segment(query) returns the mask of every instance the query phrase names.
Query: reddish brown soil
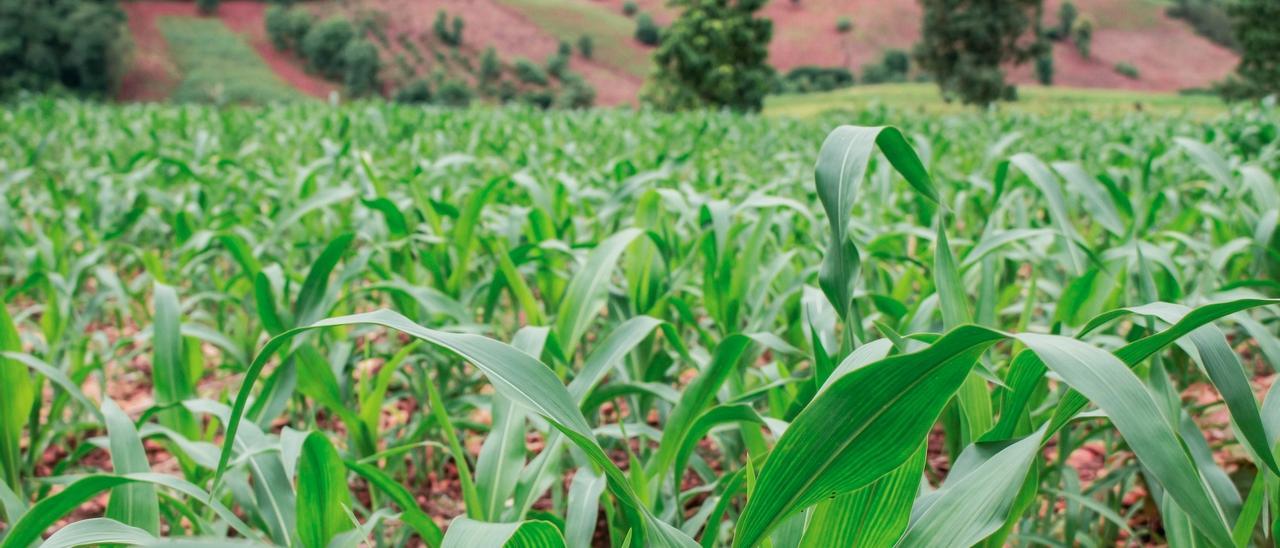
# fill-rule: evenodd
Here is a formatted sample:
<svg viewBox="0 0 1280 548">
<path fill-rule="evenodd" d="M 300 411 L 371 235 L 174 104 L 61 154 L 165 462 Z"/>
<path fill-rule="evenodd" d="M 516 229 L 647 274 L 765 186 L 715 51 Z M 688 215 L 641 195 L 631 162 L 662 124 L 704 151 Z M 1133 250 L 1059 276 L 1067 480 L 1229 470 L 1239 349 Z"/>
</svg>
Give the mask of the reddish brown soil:
<svg viewBox="0 0 1280 548">
<path fill-rule="evenodd" d="M 156 19 L 160 16 L 165 15 L 162 3 L 152 2 L 126 2 L 121 5 L 128 18 L 128 27 L 134 44 L 130 68 L 123 77 L 118 95 L 119 99 L 126 101 L 156 101 L 166 99 L 177 83 L 178 73 L 169 55 L 167 43 L 156 25 Z"/>
<path fill-rule="evenodd" d="M 1205 87 L 1229 74 L 1236 66 L 1239 57 L 1230 50 L 1202 38 L 1183 22 L 1165 17 L 1161 14 L 1129 9 L 1117 2 L 1102 0 L 1075 0 L 1081 12 L 1091 17 L 1096 23 L 1090 59 L 1083 58 L 1071 42 L 1060 42 L 1054 45 L 1055 85 L 1152 91 L 1176 91 L 1181 89 Z M 1139 70 L 1140 77 L 1134 80 L 1115 72 L 1114 66 L 1121 62 L 1130 63 Z M 1034 68 L 1029 64 L 1013 70 L 1014 78 L 1022 82 L 1034 81 Z M 1046 13 L 1056 14 L 1058 0 L 1046 1 Z"/>
<path fill-rule="evenodd" d="M 436 13 L 442 9 L 451 16 L 461 16 L 465 22 L 462 49 L 478 52 L 492 45 L 504 60 L 510 61 L 522 57 L 540 64 L 557 51 L 559 41 L 519 13 L 493 0 L 365 0 L 361 7 L 393 14 L 387 21 L 386 34 L 393 43 L 402 32 L 416 38 L 430 33 Z M 570 61 L 571 69 L 582 75 L 596 90 L 596 104 L 608 106 L 634 102 L 642 82 L 639 78 L 599 62 L 584 59 L 576 55 Z"/>
<path fill-rule="evenodd" d="M 1091 59 L 1083 59 L 1069 41 L 1054 44 L 1055 86 L 1167 91 L 1206 86 L 1228 74 L 1239 60 L 1234 53 L 1197 35 L 1185 23 L 1165 17 L 1158 8 L 1141 2 L 1109 0 L 1074 0 L 1081 12 L 1096 22 Z M 909 50 L 918 39 L 921 9 L 916 0 L 773 0 L 760 12 L 774 20 L 774 33 L 770 48 L 770 62 L 782 72 L 801 65 L 844 66 L 860 74 L 862 65 L 876 61 L 886 48 Z M 641 12 L 649 13 L 662 25 L 668 24 L 677 13 L 665 5 L 665 0 L 636 0 Z M 1033 65 L 1027 64 L 1011 69 L 1013 80 L 1023 83 L 1035 82 Z M 1128 62 L 1138 68 L 1141 77 L 1135 80 L 1116 73 L 1114 67 L 1117 62 Z M 836 21 L 847 14 L 855 26 L 852 32 L 844 36 L 835 30 Z M 1060 0 L 1048 0 L 1045 10 L 1047 23 L 1054 21 Z M 619 13 L 625 0 L 598 0 Z"/>
<path fill-rule="evenodd" d="M 135 45 L 133 64 L 123 79 L 118 98 L 127 101 L 151 101 L 166 99 L 181 77 L 168 51 L 167 44 L 157 24 L 159 17 L 177 16 L 199 17 L 193 2 L 154 0 L 136 0 L 122 3 Z M 263 20 L 266 4 L 261 2 L 233 0 L 222 2 L 216 15 L 230 29 L 245 36 L 246 40 L 283 80 L 306 94 L 321 98 L 326 98 L 337 85 L 307 74 L 294 56 L 274 50 L 266 36 Z"/>
</svg>

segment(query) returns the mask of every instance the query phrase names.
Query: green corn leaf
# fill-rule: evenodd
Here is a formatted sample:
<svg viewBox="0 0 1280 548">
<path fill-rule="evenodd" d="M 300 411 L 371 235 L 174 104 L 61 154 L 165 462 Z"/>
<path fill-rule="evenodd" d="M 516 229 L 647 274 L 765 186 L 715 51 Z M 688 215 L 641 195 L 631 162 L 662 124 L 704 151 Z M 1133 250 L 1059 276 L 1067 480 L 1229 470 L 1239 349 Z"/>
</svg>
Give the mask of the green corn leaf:
<svg viewBox="0 0 1280 548">
<path fill-rule="evenodd" d="M 156 282 L 153 294 L 155 312 L 154 320 L 152 372 L 156 404 L 163 406 L 172 406 L 195 396 L 194 381 L 190 375 L 190 369 L 183 360 L 180 311 L 178 297 L 175 288 Z M 193 416 L 184 408 L 180 406 L 161 412 L 159 416 L 161 424 L 189 438 L 196 438 L 197 428 Z"/>
<path fill-rule="evenodd" d="M 1115 236 L 1123 237 L 1126 231 L 1118 209 L 1102 184 L 1087 172 L 1078 162 L 1053 162 L 1051 167 L 1068 182 L 1072 189 L 1077 191 L 1084 200 L 1086 205 L 1094 220 Z"/>
<path fill-rule="evenodd" d="M 668 417 L 657 452 L 647 467 L 647 473 L 651 478 L 667 474 L 675 460 L 687 432 L 704 409 L 708 408 L 725 381 L 734 371 L 751 346 L 751 339 L 743 335 L 731 335 L 720 342 L 710 363 L 683 392 L 679 401 Z"/>
<path fill-rule="evenodd" d="M 1056 225 L 1060 234 L 1073 271 L 1078 275 L 1083 271 L 1084 265 L 1076 246 L 1079 237 L 1070 219 L 1065 198 L 1055 176 L 1044 163 L 1031 154 L 1021 153 L 1010 158 L 1010 164 L 1022 171 L 1045 198 L 1052 222 Z"/>
<path fill-rule="evenodd" d="M 91 518 L 80 521 L 73 522 L 60 529 L 40 544 L 41 548 L 71 548 L 80 546 L 121 544 L 122 545 L 149 545 L 158 541 L 154 535 L 145 530 L 125 524 L 110 518 Z"/>
<path fill-rule="evenodd" d="M 796 417 L 770 453 L 760 471 L 753 492 L 738 522 L 734 546 L 754 546 L 784 519 L 821 500 L 858 490 L 900 465 L 914 454 L 946 404 L 960 387 L 979 355 L 1003 336 L 989 330 L 964 325 L 948 333 L 932 345 L 916 353 L 886 358 L 835 379 Z"/>
<path fill-rule="evenodd" d="M 582 335 L 597 316 L 606 295 L 610 278 L 623 252 L 637 238 L 646 233 L 638 229 L 631 228 L 622 230 L 603 241 L 589 254 L 586 261 L 571 280 L 556 314 L 554 332 L 566 356 L 572 356 Z"/>
<path fill-rule="evenodd" d="M 847 493 L 862 487 L 904 462 L 939 414 L 943 405 L 955 392 L 983 350 L 1007 335 L 977 326 L 961 326 L 919 352 L 889 358 L 856 370 L 834 382 L 808 405 L 780 439 L 761 470 L 756 487 L 760 495 L 750 499 L 739 522 L 736 546 L 752 546 L 785 518 L 827 497 Z M 1015 337 L 1034 351 L 1049 368 L 1103 408 L 1152 475 L 1188 513 L 1197 529 L 1217 541 L 1230 543 L 1225 514 L 1206 490 L 1178 435 L 1160 417 L 1158 407 L 1123 361 L 1106 352 L 1076 340 L 1058 336 L 1022 334 Z M 846 417 L 833 425 L 830 416 Z"/>
<path fill-rule="evenodd" d="M 324 548 L 337 535 L 354 527 L 347 513 L 352 504 L 346 478 L 346 469 L 342 460 L 323 432 L 312 432 L 305 439 L 298 468 L 297 505 L 297 533 L 302 545 L 308 548 Z"/>
<path fill-rule="evenodd" d="M 244 537 L 257 540 L 260 536 L 228 509 L 200 488 L 188 482 L 166 475 L 151 473 L 121 475 L 96 474 L 79 477 L 56 494 L 42 499 L 28 510 L 12 527 L 0 542 L 0 548 L 26 548 L 39 538 L 42 532 L 85 502 L 112 488 L 133 483 L 143 483 L 165 487 L 181 493 L 206 506 L 238 533 Z"/>
<path fill-rule="evenodd" d="M 968 547 L 978 543 L 1003 525 L 1015 503 L 1016 496 L 1039 452 L 1044 432 L 1043 430 L 1014 442 L 982 442 L 966 447 L 948 473 L 946 483 L 938 490 L 919 500 L 913 509 L 910 523 L 904 535 L 897 541 L 896 546 Z"/>
<path fill-rule="evenodd" d="M 969 308 L 963 283 L 948 242 L 945 230 L 939 223 L 936 243 L 934 273 L 935 283 L 945 328 L 950 329 L 962 324 L 972 322 L 972 315 Z M 957 396 L 962 422 L 960 442 L 964 446 L 976 439 L 991 428 L 994 421 L 987 384 L 980 376 L 975 373 L 967 377 Z"/>
<path fill-rule="evenodd" d="M 0 400 L 0 471 L 3 475 L 0 479 L 15 493 L 22 493 L 22 454 L 20 445 L 23 431 L 35 400 L 35 388 L 26 366 L 5 356 L 0 356 L 0 384 L 3 388 L 3 396 Z M 4 305 L 0 301 L 0 351 L 7 353 L 21 352 L 22 348 L 17 330 Z"/>
<path fill-rule="evenodd" d="M 113 470 L 118 474 L 145 473 L 151 471 L 141 439 L 133 422 L 114 401 L 108 398 L 103 401 L 102 410 L 108 432 Z M 142 483 L 133 483 L 113 488 L 105 516 L 124 525 L 139 529 L 151 535 L 158 535 L 160 531 L 159 508 L 157 495 L 154 486 Z"/>
<path fill-rule="evenodd" d="M 234 440 L 254 384 L 269 358 L 290 338 L 309 329 L 346 325 L 373 324 L 391 328 L 455 352 L 484 372 L 499 393 L 532 412 L 540 414 L 583 451 L 591 462 L 605 471 L 610 491 L 621 501 L 631 523 L 641 530 L 632 529 L 653 546 L 694 546 L 692 539 L 652 515 L 640 501 L 623 473 L 607 456 L 591 434 L 591 429 L 566 390 L 549 368 L 534 358 L 508 345 L 477 335 L 439 331 L 422 327 L 391 311 L 381 310 L 376 312 L 326 319 L 309 326 L 290 330 L 269 340 L 251 363 L 235 401 L 227 426 L 226 439 Z M 215 475 L 215 484 L 225 471 L 232 447 L 228 442 L 224 444 Z"/>
<path fill-rule="evenodd" d="M 323 307 L 329 287 L 330 276 L 337 263 L 346 254 L 354 240 L 354 234 L 347 233 L 334 238 L 326 247 L 310 268 L 296 299 L 293 311 L 298 325 L 307 325 L 313 322 L 326 313 Z"/>
<path fill-rule="evenodd" d="M 912 505 L 920 488 L 920 483 L 927 454 L 926 448 L 922 445 L 906 462 L 861 489 L 818 503 L 815 507 L 801 544 L 801 548 L 819 548 L 833 546 L 890 546 L 901 537 L 908 526 Z"/>
<path fill-rule="evenodd" d="M 1192 347 L 1190 351 L 1201 365 L 1217 390 L 1221 393 L 1229 411 L 1231 419 L 1243 442 L 1273 473 L 1280 475 L 1280 469 L 1271 450 L 1272 446 L 1265 430 L 1257 403 L 1243 365 L 1220 329 L 1210 323 L 1193 329 L 1187 334 Z M 1157 302 L 1151 304 L 1123 309 L 1134 314 L 1155 317 L 1169 324 L 1177 324 L 1192 313 L 1192 309 L 1176 304 Z"/>
<path fill-rule="evenodd" d="M 597 518 L 600 499 L 606 487 L 606 478 L 587 468 L 580 468 L 575 474 L 571 482 L 568 495 L 568 506 L 566 510 L 565 539 L 567 546 L 589 546 L 597 524 Z"/>
<path fill-rule="evenodd" d="M 892 127 L 868 127 L 840 126 L 828 134 L 820 150 L 815 169 L 815 178 L 818 195 L 828 219 L 831 236 L 819 273 L 820 285 L 839 315 L 847 321 L 860 265 L 859 253 L 848 236 L 847 229 L 858 192 L 870 162 L 874 147 L 878 147 L 893 166 L 915 190 L 933 202 L 940 202 L 940 197 L 923 165 L 899 130 Z"/>
<path fill-rule="evenodd" d="M 452 522 L 443 541 L 443 548 L 561 548 L 566 546 L 564 538 L 557 527 L 548 521 L 532 520 L 510 523 L 494 523 L 482 522 L 459 516 Z"/>
</svg>

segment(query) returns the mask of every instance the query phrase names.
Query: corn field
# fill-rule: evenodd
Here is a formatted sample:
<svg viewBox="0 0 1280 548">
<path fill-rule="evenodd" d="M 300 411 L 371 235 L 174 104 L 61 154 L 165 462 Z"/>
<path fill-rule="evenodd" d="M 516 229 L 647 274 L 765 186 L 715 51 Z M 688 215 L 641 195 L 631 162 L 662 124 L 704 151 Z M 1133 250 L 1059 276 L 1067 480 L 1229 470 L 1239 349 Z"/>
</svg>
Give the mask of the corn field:
<svg viewBox="0 0 1280 548">
<path fill-rule="evenodd" d="M 390 105 L 284 105 L 259 109 L 95 104 L 31 98 L 0 109 L 0 291 L 0 546 L 154 545 L 666 547 L 1271 546 L 1280 530 L 1280 388 L 1271 382 L 1280 363 L 1279 111 L 1254 106 L 1211 121 L 1136 114 L 1103 122 L 1084 115 L 973 114 L 938 117 L 879 110 L 800 121 L 713 113 L 668 115 L 639 111 L 428 110 Z"/>
</svg>

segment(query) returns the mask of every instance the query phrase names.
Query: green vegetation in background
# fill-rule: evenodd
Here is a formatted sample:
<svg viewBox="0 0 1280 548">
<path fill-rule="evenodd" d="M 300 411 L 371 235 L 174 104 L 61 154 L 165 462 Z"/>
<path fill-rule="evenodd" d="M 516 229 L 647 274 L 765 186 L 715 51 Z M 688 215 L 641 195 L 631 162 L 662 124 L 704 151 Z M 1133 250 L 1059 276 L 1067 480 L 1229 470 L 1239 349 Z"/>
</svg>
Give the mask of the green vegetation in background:
<svg viewBox="0 0 1280 548">
<path fill-rule="evenodd" d="M 233 32 L 217 19 L 178 17 L 161 17 L 157 23 L 168 44 L 182 77 L 172 98 L 178 102 L 243 103 L 261 104 L 278 101 L 299 99 L 303 97 L 298 91 L 284 82 L 244 40 L 240 35 Z"/>
<path fill-rule="evenodd" d="M 1258 97 L 1280 93 L 1280 23 L 1280 2 L 1273 0 L 1243 0 L 1229 4 L 1229 12 L 1232 18 L 1236 36 L 1241 45 L 1242 58 L 1235 74 L 1219 85 L 1219 90 L 1226 98 L 1241 98 Z"/>
<path fill-rule="evenodd" d="M 633 46 L 635 23 L 620 13 L 594 3 L 571 0 L 498 0 L 503 4 L 515 9 L 548 33 L 562 40 L 571 40 L 583 35 L 590 35 L 594 44 L 592 59 L 636 77 L 645 78 L 649 73 L 651 66 L 648 52 Z"/>
<path fill-rule="evenodd" d="M 1216 96 L 1204 94 L 1188 95 L 1136 91 L 1030 86 L 1021 86 L 1019 90 L 1019 101 L 1000 104 L 999 110 L 1023 113 L 1062 113 L 1078 111 L 1097 116 L 1113 116 L 1140 111 L 1168 114 L 1187 113 L 1202 119 L 1226 113 L 1227 106 Z M 959 113 L 974 110 L 958 102 L 945 102 L 935 85 L 927 83 L 858 86 L 822 93 L 798 94 L 770 96 L 766 99 L 765 113 L 769 115 L 799 117 L 813 117 L 829 111 L 853 111 L 878 106 L 909 112 L 936 114 Z"/>
<path fill-rule="evenodd" d="M 641 91 L 641 101 L 663 110 L 681 110 L 707 108 L 728 109 L 739 112 L 755 112 L 761 109 L 764 97 L 775 85 L 776 72 L 768 62 L 768 47 L 773 35 L 773 20 L 756 12 L 764 6 L 764 0 L 741 0 L 729 3 L 718 0 L 677 0 L 671 6 L 682 8 L 679 16 L 666 28 L 661 31 L 659 48 L 653 53 L 654 65 L 653 73 Z"/>
<path fill-rule="evenodd" d="M 994 2 L 954 2 L 950 0 L 922 0 L 921 37 L 915 48 L 914 54 L 919 65 L 930 74 L 946 97 L 974 105 L 985 106 L 997 101 L 1010 101 L 1017 98 L 1016 87 L 1006 82 L 1005 70 L 1010 66 L 1031 60 L 1049 48 L 1046 37 L 1039 36 L 1043 2 L 1039 0 L 1009 0 Z"/>
<path fill-rule="evenodd" d="M 115 0 L 0 0 L 0 98 L 21 90 L 36 92 L 64 90 L 89 96 L 104 97 L 114 93 L 126 68 L 127 55 L 131 46 L 125 22 L 126 18 Z"/>
</svg>

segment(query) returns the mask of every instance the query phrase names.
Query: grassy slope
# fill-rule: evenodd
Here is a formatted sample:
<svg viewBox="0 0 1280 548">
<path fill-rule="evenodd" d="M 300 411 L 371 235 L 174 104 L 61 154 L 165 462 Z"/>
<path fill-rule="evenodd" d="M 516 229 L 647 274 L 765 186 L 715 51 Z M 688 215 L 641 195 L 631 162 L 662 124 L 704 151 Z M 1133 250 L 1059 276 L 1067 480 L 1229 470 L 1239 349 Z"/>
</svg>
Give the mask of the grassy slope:
<svg viewBox="0 0 1280 548">
<path fill-rule="evenodd" d="M 1112 90 L 1079 89 L 1055 87 L 1023 86 L 1019 88 L 1021 100 L 1001 106 L 1008 110 L 1031 112 L 1048 112 L 1079 109 L 1102 115 L 1119 114 L 1139 108 L 1167 113 L 1185 112 L 1198 116 L 1209 116 L 1227 110 L 1221 101 L 1213 97 Z M 891 84 L 855 87 L 826 93 L 774 96 L 767 99 L 765 111 L 768 115 L 799 117 L 813 116 L 830 110 L 863 108 L 878 104 L 899 109 L 932 113 L 949 113 L 972 109 L 959 103 L 947 103 L 943 101 L 935 85 L 928 83 L 915 84 Z"/>
<path fill-rule="evenodd" d="M 168 44 L 182 77 L 172 97 L 176 101 L 202 101 L 224 103 L 261 103 L 302 98 L 301 94 L 282 80 L 242 38 L 216 19 L 180 17 L 164 17 L 159 20 L 159 27 Z"/>
<path fill-rule="evenodd" d="M 501 3 L 519 12 L 550 34 L 576 45 L 579 35 L 588 34 L 592 36 L 594 44 L 594 58 L 634 76 L 644 78 L 650 70 L 649 56 L 646 50 L 639 47 L 633 36 L 635 25 L 633 21 L 617 12 L 591 2 L 572 0 L 497 0 Z"/>
</svg>

